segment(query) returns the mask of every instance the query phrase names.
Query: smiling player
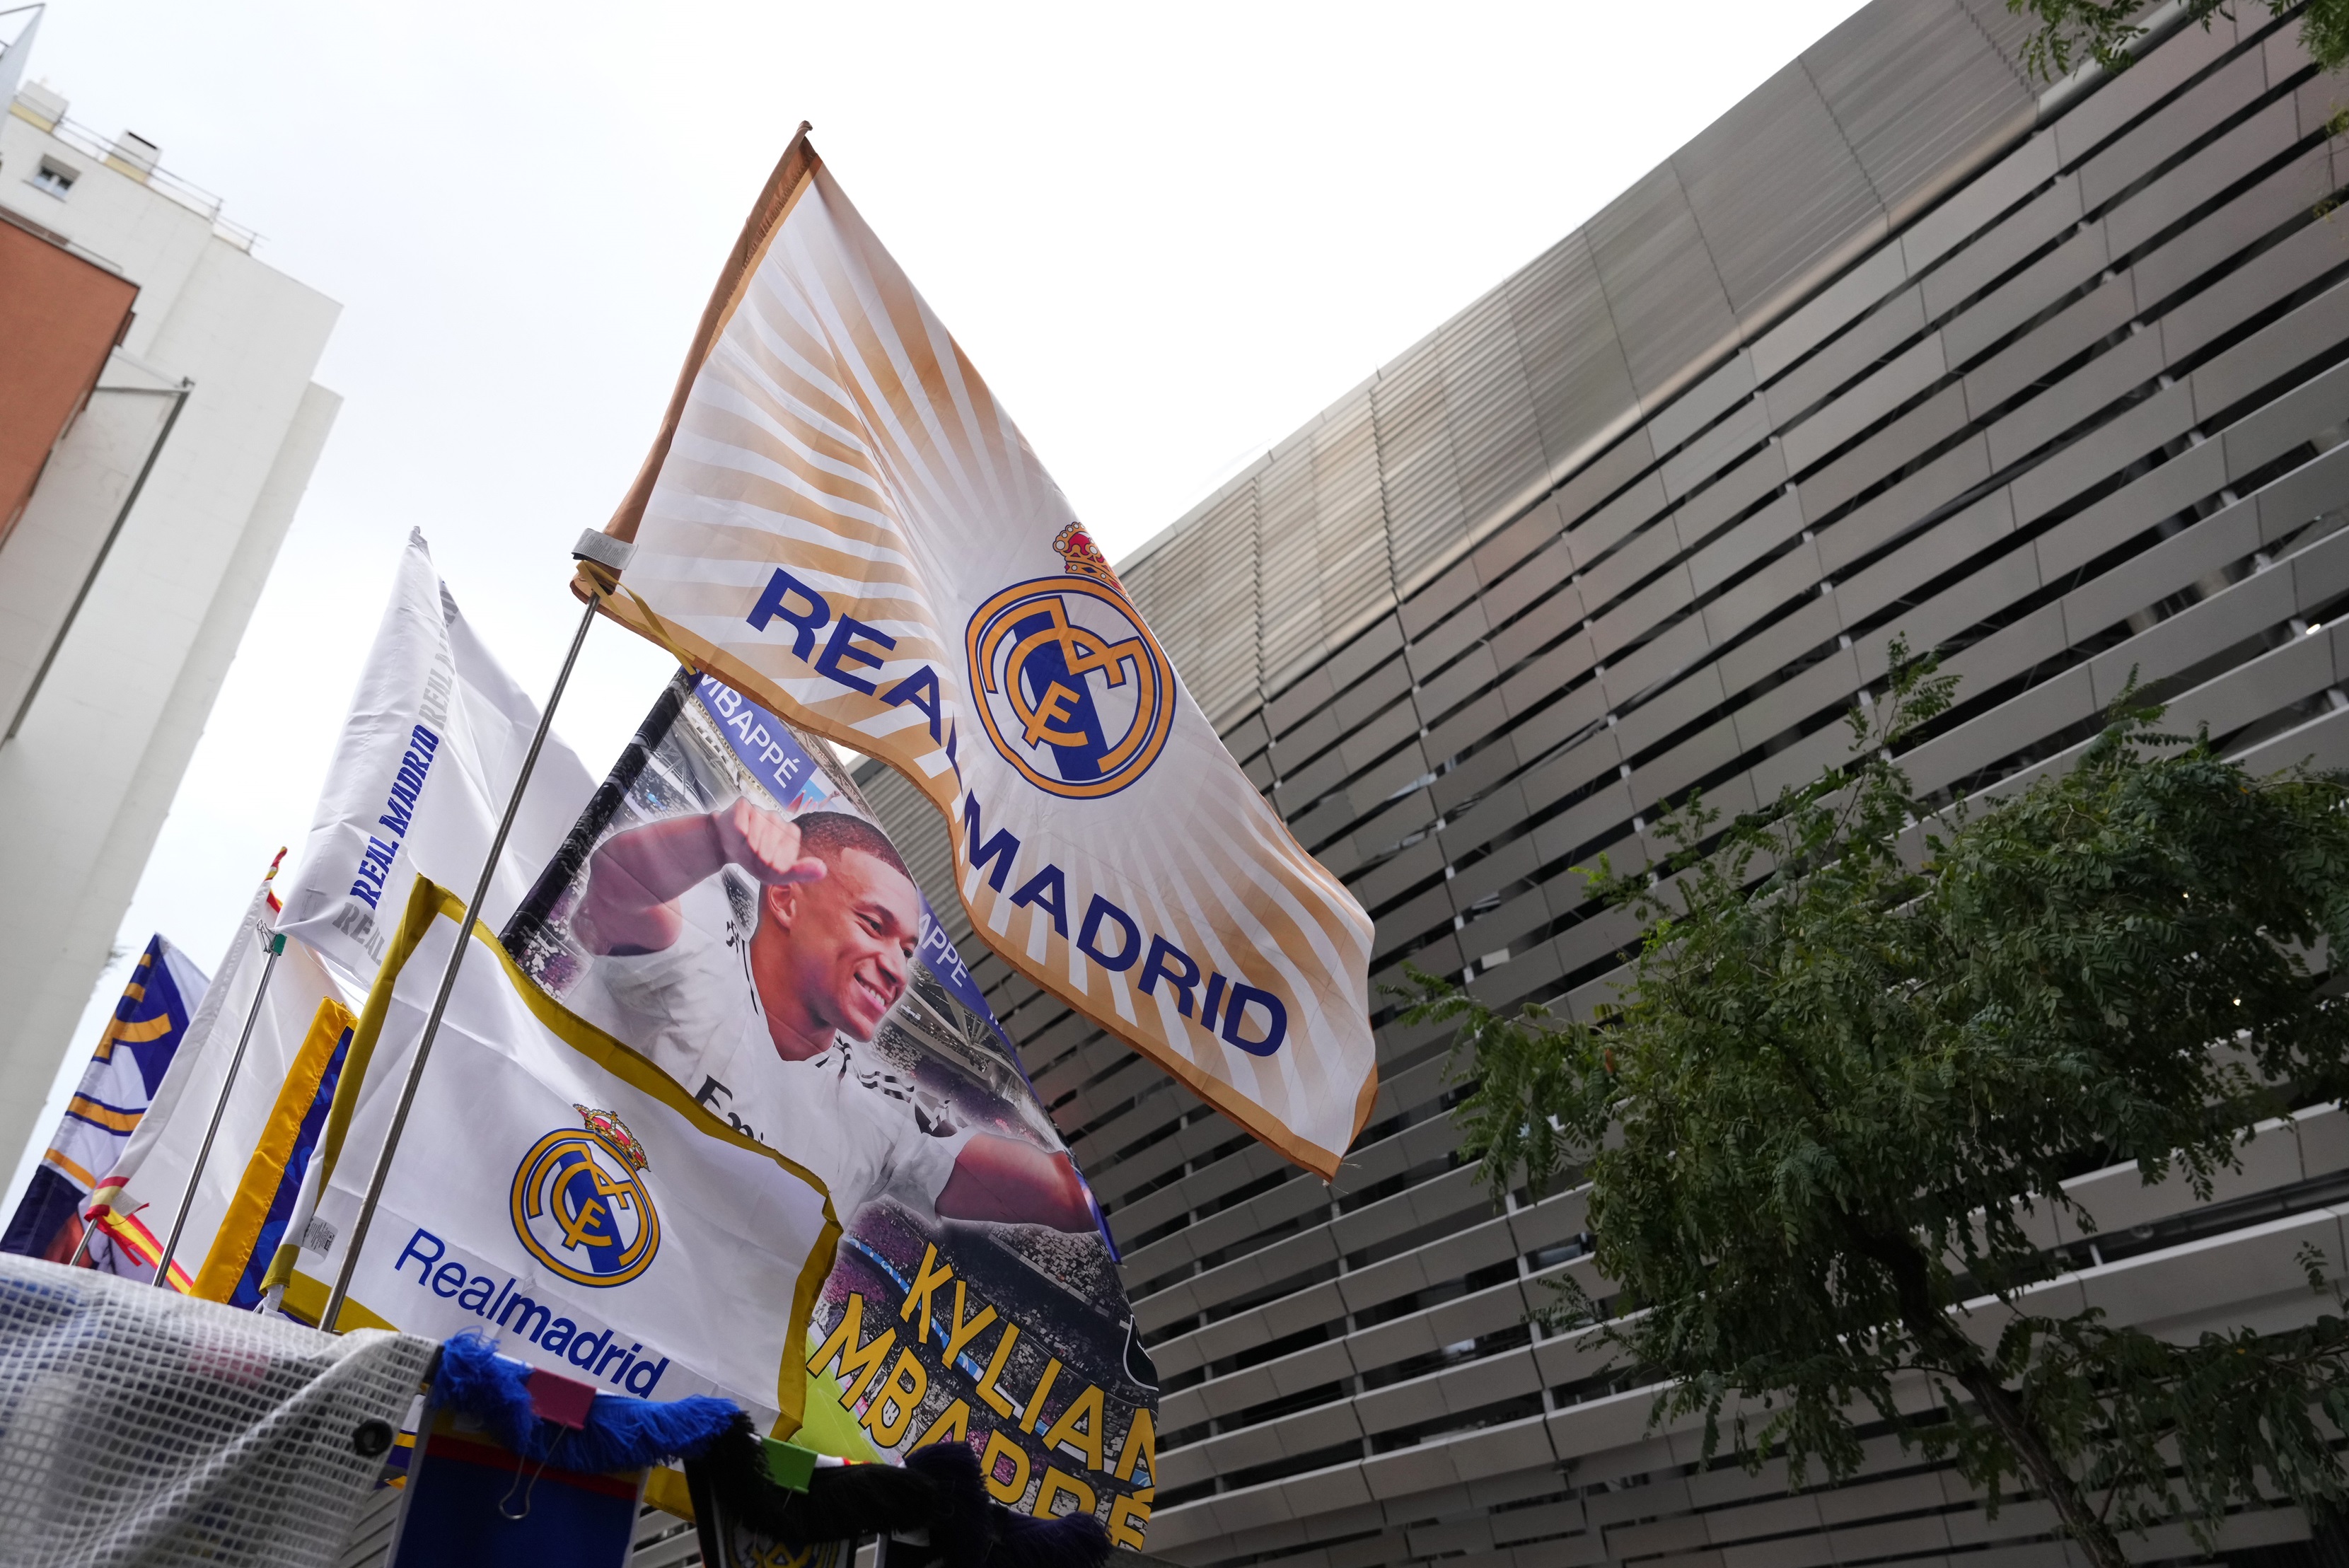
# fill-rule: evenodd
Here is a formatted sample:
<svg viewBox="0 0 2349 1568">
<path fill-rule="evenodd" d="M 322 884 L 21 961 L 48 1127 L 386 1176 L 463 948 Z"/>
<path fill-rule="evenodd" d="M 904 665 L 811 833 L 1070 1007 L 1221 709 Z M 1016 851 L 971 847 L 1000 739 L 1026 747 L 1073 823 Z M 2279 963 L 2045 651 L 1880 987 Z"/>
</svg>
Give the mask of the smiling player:
<svg viewBox="0 0 2349 1568">
<path fill-rule="evenodd" d="M 573 932 L 598 956 L 595 968 L 614 1006 L 629 1017 L 617 1032 L 733 1125 L 811 1169 L 831 1188 L 841 1220 L 883 1195 L 945 1219 L 1039 1223 L 1077 1233 L 1095 1228 L 1083 1187 L 1068 1158 L 1019 1140 L 956 1126 L 947 1109 L 864 1050 L 905 988 L 920 934 L 922 902 L 900 857 L 878 829 L 846 812 L 809 811 L 793 820 L 740 799 L 722 811 L 671 819 L 615 835 L 596 849 Z M 746 937 L 715 879 L 725 865 L 738 866 L 760 883 L 756 917 Z"/>
</svg>

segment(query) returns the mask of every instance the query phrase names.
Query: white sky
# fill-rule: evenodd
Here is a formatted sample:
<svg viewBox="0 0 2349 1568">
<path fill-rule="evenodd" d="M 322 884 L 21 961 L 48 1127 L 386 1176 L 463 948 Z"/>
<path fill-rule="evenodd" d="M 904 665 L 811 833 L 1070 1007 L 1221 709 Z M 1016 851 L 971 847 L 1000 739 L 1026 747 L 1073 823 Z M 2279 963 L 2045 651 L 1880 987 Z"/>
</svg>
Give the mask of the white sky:
<svg viewBox="0 0 2349 1568">
<path fill-rule="evenodd" d="M 1670 7 L 1591 3 L 1038 5 L 566 4 L 326 5 L 264 0 L 53 0 L 28 67 L 101 135 L 130 129 L 160 144 L 165 169 L 225 197 L 227 215 L 265 235 L 258 255 L 345 304 L 317 377 L 347 402 L 120 932 L 132 954 L 159 929 L 211 968 L 272 853 L 300 840 L 405 531 L 422 526 L 454 595 L 526 688 L 544 691 L 574 616 L 566 550 L 581 528 L 601 526 L 642 459 L 719 265 L 757 189 L 801 119 L 843 186 L 961 341 L 1112 557 L 1156 533 L 1238 468 L 1571 229 L 1857 7 L 1856 0 L 1700 0 Z M 595 629 L 556 726 L 595 770 L 615 756 L 671 665 L 607 622 Z M 52 1097 L 58 1105 L 123 977 L 119 964 L 100 981 Z"/>
</svg>

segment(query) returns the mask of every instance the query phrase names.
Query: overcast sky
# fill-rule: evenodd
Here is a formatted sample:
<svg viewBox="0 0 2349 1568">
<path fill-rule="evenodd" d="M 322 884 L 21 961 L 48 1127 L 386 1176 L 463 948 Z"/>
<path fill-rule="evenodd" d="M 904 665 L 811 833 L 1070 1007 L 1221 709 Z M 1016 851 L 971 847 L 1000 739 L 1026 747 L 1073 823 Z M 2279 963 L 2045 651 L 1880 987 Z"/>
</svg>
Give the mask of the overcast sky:
<svg viewBox="0 0 2349 1568">
<path fill-rule="evenodd" d="M 273 852 L 300 841 L 366 645 L 401 539 L 420 525 L 456 598 L 525 687 L 545 689 L 574 617 L 567 546 L 606 518 L 643 457 L 715 274 L 754 193 L 801 119 L 844 188 L 949 325 L 1113 557 L 1154 534 L 1235 470 L 1575 226 L 1857 7 L 1853 0 L 1679 4 L 1097 5 L 470 4 L 456 6 L 164 0 L 52 0 L 28 68 L 100 135 L 131 129 L 160 144 L 164 168 L 225 198 L 227 216 L 264 234 L 258 255 L 345 305 L 316 378 L 345 397 L 341 415 L 120 932 L 131 954 L 159 929 L 209 969 Z M 670 665 L 606 622 L 595 630 L 556 727 L 597 771 L 617 752 Z M 73 1077 L 123 975 L 103 977 L 67 1058 Z"/>
</svg>

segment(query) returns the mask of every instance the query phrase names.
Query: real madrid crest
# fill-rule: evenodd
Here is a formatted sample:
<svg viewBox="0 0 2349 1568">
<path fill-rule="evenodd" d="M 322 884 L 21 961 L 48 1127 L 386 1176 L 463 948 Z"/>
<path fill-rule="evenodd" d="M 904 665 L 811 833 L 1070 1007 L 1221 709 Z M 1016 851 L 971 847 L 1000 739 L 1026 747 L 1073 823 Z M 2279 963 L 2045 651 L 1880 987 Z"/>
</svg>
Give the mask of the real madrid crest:
<svg viewBox="0 0 2349 1568">
<path fill-rule="evenodd" d="M 1065 799 L 1092 799 L 1114 793 L 1137 780 L 1157 758 L 1170 731 L 1177 688 L 1171 666 L 1128 600 L 1110 564 L 1081 524 L 1071 522 L 1053 541 L 1066 565 L 1066 574 L 1024 582 L 1000 591 L 978 608 L 968 626 L 967 642 L 971 684 L 984 726 L 994 747 L 1036 787 Z"/>
<path fill-rule="evenodd" d="M 512 1185 L 511 1208 L 515 1233 L 532 1255 L 567 1281 L 595 1287 L 618 1285 L 640 1276 L 652 1261 L 659 1243 L 659 1222 L 650 1196 L 640 1176 L 649 1164 L 641 1144 L 614 1113 L 576 1105 L 585 1130 L 557 1129 L 538 1140 L 523 1157 Z"/>
</svg>

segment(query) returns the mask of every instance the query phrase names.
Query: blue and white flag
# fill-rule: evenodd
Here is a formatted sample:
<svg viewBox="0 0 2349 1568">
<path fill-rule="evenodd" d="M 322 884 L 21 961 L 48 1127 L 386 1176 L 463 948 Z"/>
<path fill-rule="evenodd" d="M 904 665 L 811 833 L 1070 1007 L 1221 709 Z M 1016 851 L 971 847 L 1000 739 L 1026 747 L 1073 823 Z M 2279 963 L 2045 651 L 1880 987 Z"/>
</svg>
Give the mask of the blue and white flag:
<svg viewBox="0 0 2349 1568">
<path fill-rule="evenodd" d="M 421 531 L 412 531 L 394 573 L 391 593 L 328 769 L 299 861 L 282 893 L 285 908 L 275 929 L 299 939 L 366 985 L 371 982 L 416 875 L 471 892 L 541 715 L 537 703 L 509 676 L 461 614 L 436 570 Z M 485 916 L 501 922 L 531 886 L 594 790 L 593 779 L 559 735 L 547 736 L 488 897 Z"/>
<path fill-rule="evenodd" d="M 341 1322 L 447 1337 L 471 1328 L 492 1336 L 504 1354 L 637 1397 L 722 1394 L 786 1435 L 800 1425 L 807 1372 L 803 1338 L 840 1233 L 824 1184 L 794 1161 L 732 1128 L 645 1058 L 555 1003 L 512 963 L 486 927 L 475 928 L 480 947 L 460 968 L 359 1261 Z M 420 878 L 397 923 L 350 1048 L 324 1141 L 325 1182 L 313 1234 L 330 1237 L 321 1252 L 304 1252 L 284 1300 L 288 1312 L 314 1321 L 322 1312 L 463 914 L 460 900 Z"/>
<path fill-rule="evenodd" d="M 309 1038 L 323 1017 L 350 1016 L 337 982 L 305 944 L 288 939 L 273 969 L 267 957 L 277 913 L 274 863 L 254 894 L 137 1129 L 118 1146 L 85 1210 L 99 1227 L 88 1252 L 97 1267 L 150 1280 L 172 1230 L 181 1233 L 168 1282 L 176 1289 L 225 1301 L 257 1240 L 268 1203 L 256 1204 L 249 1189 L 275 1185 L 275 1172 L 264 1169 L 290 1156 L 296 1134 L 273 1130 L 290 1078 L 301 1077 L 313 1088 L 324 1058 L 333 1049 L 333 1028 L 322 1047 Z M 210 1154 L 198 1168 L 208 1132 L 213 1134 Z M 296 1088 L 292 1098 L 303 1100 L 311 1090 Z"/>
<path fill-rule="evenodd" d="M 81 1240 L 83 1206 L 102 1178 L 113 1169 L 160 1088 L 207 991 L 208 976 L 159 934 L 145 947 L 38 1168 L 0 1244 L 0 1251 L 66 1262 Z"/>
</svg>

